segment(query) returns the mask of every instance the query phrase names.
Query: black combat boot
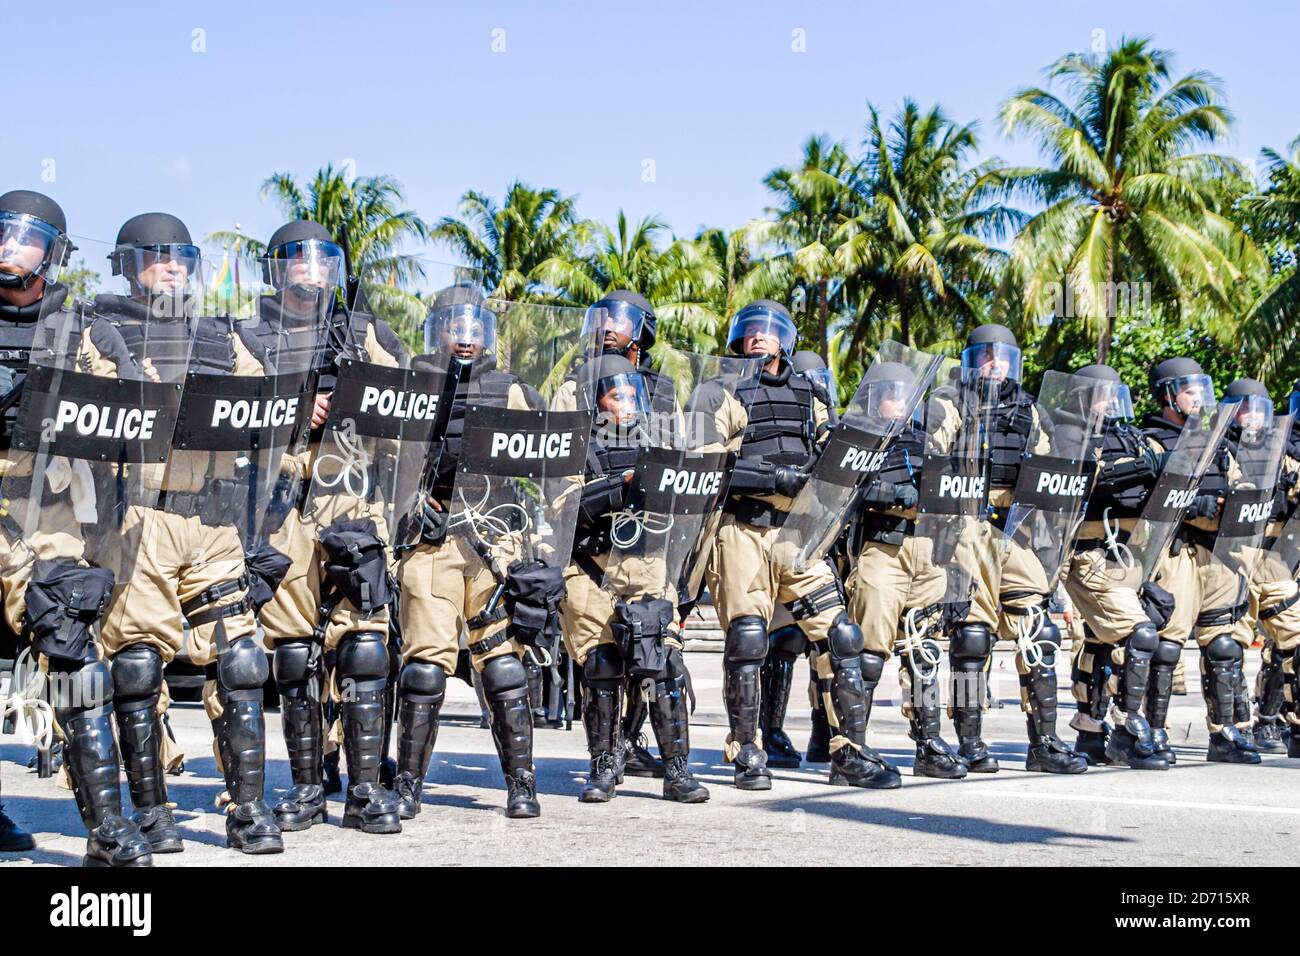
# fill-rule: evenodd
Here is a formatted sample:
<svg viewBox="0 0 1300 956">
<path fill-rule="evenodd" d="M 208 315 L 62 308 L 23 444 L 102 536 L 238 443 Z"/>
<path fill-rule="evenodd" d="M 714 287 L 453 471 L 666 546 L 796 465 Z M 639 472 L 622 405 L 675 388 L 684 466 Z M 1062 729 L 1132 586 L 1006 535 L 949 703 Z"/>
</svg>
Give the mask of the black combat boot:
<svg viewBox="0 0 1300 956">
<path fill-rule="evenodd" d="M 10 817 L 5 812 L 0 802 L 0 853 L 17 853 L 29 851 L 35 849 L 36 845 L 34 838 Z"/>
<path fill-rule="evenodd" d="M 769 655 L 761 670 L 761 695 L 760 732 L 769 767 L 793 769 L 801 765 L 802 757 L 783 728 L 794 672 L 794 659 Z"/>
<path fill-rule="evenodd" d="M 1142 624 L 1125 640 L 1123 662 L 1118 672 L 1116 703 L 1123 717 L 1123 721 L 1118 720 L 1107 742 L 1106 753 L 1111 761 L 1141 770 L 1167 770 L 1170 762 L 1158 751 L 1153 732 L 1142 712 L 1142 705 L 1150 685 L 1153 656 L 1159 645 L 1158 634 L 1152 624 Z"/>
<path fill-rule="evenodd" d="M 122 816 L 119 771 L 120 760 L 111 725 L 113 686 L 108 666 L 103 661 L 75 662 L 52 659 L 49 665 L 51 703 L 65 740 L 65 761 L 80 814 L 89 832 L 83 865 L 97 867 L 152 866 L 151 845 L 134 822 Z"/>
<path fill-rule="evenodd" d="M 111 663 L 114 685 L 114 709 L 120 747 L 132 801 L 136 811 L 132 818 L 149 842 L 154 853 L 174 853 L 183 851 L 182 837 L 168 802 L 161 751 L 163 729 L 157 712 L 163 679 L 163 662 L 157 651 L 145 644 L 124 648 Z"/>
<path fill-rule="evenodd" d="M 1281 653 L 1272 640 L 1266 642 L 1261 655 L 1261 667 L 1257 675 L 1255 688 L 1257 713 L 1253 729 L 1256 746 L 1263 753 L 1287 753 L 1286 728 L 1283 712 L 1285 708 L 1285 678 Z"/>
<path fill-rule="evenodd" d="M 1077 697 L 1081 690 L 1087 700 L 1076 700 L 1077 712 L 1069 724 L 1077 733 L 1074 751 L 1086 759 L 1090 766 L 1105 766 L 1112 762 L 1105 750 L 1110 728 L 1106 721 L 1110 703 L 1109 681 L 1112 665 L 1111 646 L 1089 638 L 1072 668 L 1072 679 Z M 1085 657 L 1091 661 L 1091 670 L 1085 670 L 1081 665 Z"/>
<path fill-rule="evenodd" d="M 941 718 L 938 685 L 938 667 L 917 666 L 913 653 L 903 653 L 901 660 L 910 681 L 909 736 L 917 744 L 912 775 L 944 779 L 962 779 L 968 774 L 966 765 L 941 736 Z M 932 644 L 933 651 L 937 654 L 938 646 Z"/>
<path fill-rule="evenodd" d="M 762 791 L 771 790 L 771 774 L 766 764 L 766 755 L 758 740 L 761 699 L 761 667 L 768 648 L 768 637 L 765 623 L 757 616 L 743 616 L 732 621 L 728 628 L 724 653 L 724 699 L 730 727 L 729 752 L 733 753 L 734 786 L 739 790 Z"/>
<path fill-rule="evenodd" d="M 883 659 L 873 654 L 851 654 L 843 658 L 837 654 L 837 648 L 862 647 L 861 630 L 842 612 L 831 625 L 825 651 L 832 666 L 830 695 L 838 726 L 838 733 L 850 742 L 832 753 L 830 783 L 869 789 L 895 789 L 901 786 L 901 776 L 896 768 L 866 744 L 866 733 L 873 696 L 883 668 Z M 870 669 L 867 674 L 863 669 L 864 657 Z"/>
<path fill-rule="evenodd" d="M 282 831 L 300 831 L 327 821 L 324 781 L 323 722 L 321 702 L 313 696 L 281 694 L 281 722 L 289 759 L 292 787 L 274 807 L 275 818 Z M 282 693 L 299 689 L 281 685 Z"/>
<path fill-rule="evenodd" d="M 1055 668 L 1046 660 L 1031 669 L 1030 674 L 1021 676 L 1021 684 L 1028 697 L 1029 711 L 1027 722 L 1030 744 L 1026 761 L 1026 771 L 1060 774 L 1075 774 L 1085 772 L 1088 765 L 1086 759 L 1076 753 L 1056 735 L 1057 697 Z"/>
<path fill-rule="evenodd" d="M 589 775 L 580 796 L 580 803 L 602 803 L 610 801 L 615 795 L 618 772 L 617 756 L 621 748 L 619 737 L 622 716 L 621 693 L 624 681 L 623 662 L 616 647 L 611 644 L 598 644 L 588 655 L 583 667 L 585 690 L 582 717 L 590 758 Z"/>
<path fill-rule="evenodd" d="M 648 707 L 640 676 L 627 675 L 624 692 L 626 704 L 626 712 L 622 719 L 620 758 L 618 766 L 618 780 L 621 784 L 624 775 L 640 777 L 661 778 L 665 775 L 664 763 L 647 749 L 643 728 L 647 715 Z"/>
<path fill-rule="evenodd" d="M 650 718 L 660 751 L 664 756 L 665 772 L 663 788 L 663 799 L 689 804 L 706 802 L 710 795 L 708 789 L 695 779 L 689 768 L 689 727 L 688 704 L 685 692 L 685 665 L 680 652 L 674 648 L 670 652 L 667 674 L 654 684 L 654 699 L 650 705 Z"/>
<path fill-rule="evenodd" d="M 506 816 L 512 818 L 534 818 L 540 815 L 532 757 L 533 732 L 532 717 L 527 694 L 527 679 L 521 660 L 511 655 L 491 659 L 485 664 L 481 674 L 485 695 L 491 714 L 491 731 L 500 761 L 507 789 Z"/>
<path fill-rule="evenodd" d="M 982 716 L 987 693 L 987 676 L 985 667 L 992 652 L 993 641 L 987 626 L 976 623 L 964 623 L 957 626 L 951 634 L 949 651 L 951 670 L 950 710 L 959 742 L 958 754 L 970 773 L 996 773 L 999 769 L 998 762 L 990 753 L 982 737 Z"/>
<path fill-rule="evenodd" d="M 400 819 L 411 819 L 420 812 L 424 780 L 426 776 L 438 733 L 440 710 L 445 698 L 446 674 L 439 665 L 412 659 L 400 671 L 398 693 L 398 745 L 396 787 Z"/>
<path fill-rule="evenodd" d="M 1222 634 L 1212 639 L 1202 650 L 1202 690 L 1206 701 L 1209 721 L 1213 725 L 1218 725 L 1219 729 L 1210 733 L 1207 761 L 1241 764 L 1260 764 L 1261 757 L 1254 744 L 1235 724 L 1238 714 L 1238 698 L 1241 693 L 1242 669 L 1244 654 L 1241 646 L 1230 635 Z"/>
<path fill-rule="evenodd" d="M 398 797 L 380 783 L 380 775 L 384 729 L 384 692 L 389 672 L 389 661 L 384 634 L 377 632 L 357 632 L 343 636 L 338 650 L 336 682 L 341 695 L 340 706 L 348 780 L 347 793 L 342 826 L 371 834 L 392 834 L 401 832 Z"/>
</svg>

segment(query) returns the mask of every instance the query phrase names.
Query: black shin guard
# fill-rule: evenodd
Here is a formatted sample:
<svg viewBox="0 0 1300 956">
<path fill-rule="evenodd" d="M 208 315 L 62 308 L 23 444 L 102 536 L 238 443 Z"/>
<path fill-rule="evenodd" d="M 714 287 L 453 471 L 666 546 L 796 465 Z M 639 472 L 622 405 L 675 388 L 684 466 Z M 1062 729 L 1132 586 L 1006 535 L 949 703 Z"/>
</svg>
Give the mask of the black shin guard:
<svg viewBox="0 0 1300 956">
<path fill-rule="evenodd" d="M 533 724 L 528 700 L 526 674 L 520 659 L 512 655 L 493 658 L 485 663 L 481 675 L 486 699 L 492 715 L 491 731 L 500 761 L 507 788 L 507 816 L 513 818 L 530 818 L 540 816 L 540 807 L 536 794 L 536 782 L 532 762 Z"/>
<path fill-rule="evenodd" d="M 445 697 L 446 675 L 440 665 L 413 660 L 402 667 L 398 680 L 398 746 L 395 787 L 400 804 L 399 814 L 403 820 L 412 818 L 419 812 L 424 781 L 436 742 L 441 707 Z"/>
</svg>

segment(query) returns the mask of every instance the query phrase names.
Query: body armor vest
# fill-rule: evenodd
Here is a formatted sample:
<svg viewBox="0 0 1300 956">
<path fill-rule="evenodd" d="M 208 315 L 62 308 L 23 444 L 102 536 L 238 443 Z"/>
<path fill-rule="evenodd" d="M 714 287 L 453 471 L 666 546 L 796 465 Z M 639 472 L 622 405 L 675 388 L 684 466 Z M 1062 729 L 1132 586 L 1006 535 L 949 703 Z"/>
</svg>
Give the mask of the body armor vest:
<svg viewBox="0 0 1300 956">
<path fill-rule="evenodd" d="M 1112 491 L 1100 471 L 1097 481 L 1086 505 L 1085 520 L 1092 521 L 1101 520 L 1108 507 L 1110 519 L 1139 517 L 1149 490 L 1148 484 L 1138 484 Z M 1129 422 L 1121 420 L 1107 420 L 1101 435 L 1101 452 L 1103 469 L 1119 461 L 1140 460 L 1146 455 L 1146 445 L 1141 431 Z"/>
<path fill-rule="evenodd" d="M 748 382 L 737 388 L 736 397 L 748 407 L 748 423 L 743 435 L 740 457 L 782 464 L 802 466 L 807 463 L 812 450 L 813 428 L 813 389 L 801 376 L 793 375 L 790 365 L 783 361 L 780 371 L 774 376 L 764 371 L 756 382 Z"/>
<path fill-rule="evenodd" d="M 147 310 L 144 305 L 126 297 L 118 296 L 101 296 L 96 298 L 96 308 L 108 315 L 134 358 L 140 363 L 149 358 L 164 382 L 179 382 L 186 370 L 206 374 L 231 374 L 235 366 L 232 321 L 226 317 L 204 316 L 187 320 L 142 322 Z"/>
<path fill-rule="evenodd" d="M 926 437 L 925 430 L 914 422 L 909 423 L 890 445 L 883 465 L 875 477 L 868 481 L 867 488 L 876 481 L 896 485 L 912 484 L 919 490 Z M 898 513 L 890 513 L 894 506 L 883 506 L 865 503 L 858 511 L 851 531 L 854 553 L 859 553 L 865 544 L 871 542 L 899 545 L 916 531 L 914 521 Z"/>
<path fill-rule="evenodd" d="M 997 405 L 993 408 L 989 428 L 990 485 L 995 488 L 1007 488 L 1015 485 L 1034 425 L 1033 407 L 1034 397 L 1022 389 L 1017 382 L 1003 383 Z"/>
<path fill-rule="evenodd" d="M 470 404 L 480 404 L 503 407 L 508 406 L 510 387 L 520 381 L 513 374 L 495 371 L 495 358 L 484 356 L 476 360 L 471 366 L 468 379 L 458 384 L 447 424 L 446 435 L 440 447 L 436 442 L 430 453 L 438 454 L 436 479 L 432 495 L 442 502 L 449 500 L 454 486 L 465 422 L 466 407 Z M 457 367 L 453 361 L 450 374 L 456 375 Z"/>
<path fill-rule="evenodd" d="M 1220 443 L 1198 487 L 1198 494 L 1207 494 L 1224 495 L 1228 489 L 1229 453 L 1226 441 Z M 1178 442 L 1182 428 L 1157 415 L 1149 415 L 1143 422 L 1143 433 L 1154 439 L 1167 451 L 1173 450 Z"/>
</svg>

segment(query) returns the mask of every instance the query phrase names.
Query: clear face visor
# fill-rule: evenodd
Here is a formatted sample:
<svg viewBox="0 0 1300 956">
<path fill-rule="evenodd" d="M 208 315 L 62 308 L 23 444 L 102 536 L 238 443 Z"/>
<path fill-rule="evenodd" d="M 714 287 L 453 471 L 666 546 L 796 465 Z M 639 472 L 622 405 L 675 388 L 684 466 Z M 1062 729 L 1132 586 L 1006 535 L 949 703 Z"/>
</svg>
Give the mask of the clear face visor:
<svg viewBox="0 0 1300 956">
<path fill-rule="evenodd" d="M 1209 375 L 1199 374 L 1179 377 L 1165 384 L 1165 393 L 1169 404 L 1176 408 L 1185 416 L 1194 414 L 1215 404 L 1216 398 L 1212 379 Z"/>
<path fill-rule="evenodd" d="M 753 356 L 763 354 L 774 356 L 779 353 L 792 355 L 798 334 L 792 321 L 783 315 L 765 310 L 760 311 L 740 313 L 733 322 L 728 341 L 728 348 L 738 354 Z"/>
<path fill-rule="evenodd" d="M 427 351 L 444 353 L 462 361 L 471 361 L 480 355 L 495 349 L 495 336 L 496 326 L 495 315 L 490 311 L 472 303 L 437 310 L 428 317 L 425 327 L 425 347 Z"/>
<path fill-rule="evenodd" d="M 50 224 L 31 216 L 0 211 L 0 272 L 20 279 L 35 275 L 40 276 L 54 282 L 70 248 L 69 240 Z"/>
<path fill-rule="evenodd" d="M 813 368 L 800 373 L 810 381 L 822 388 L 829 399 L 832 406 L 838 406 L 837 385 L 829 369 L 825 368 Z"/>
<path fill-rule="evenodd" d="M 131 293 L 142 293 L 153 296 L 177 296 L 189 291 L 198 275 L 202 259 L 199 248 L 191 244 L 159 244 L 148 246 L 134 246 L 116 249 L 113 254 L 118 271 L 128 280 Z"/>
<path fill-rule="evenodd" d="M 1100 418 L 1118 420 L 1132 420 L 1134 414 L 1130 392 L 1127 385 L 1120 382 L 1103 382 L 1089 389 L 1089 402 L 1092 413 Z"/>
<path fill-rule="evenodd" d="M 269 272 L 272 285 L 279 290 L 289 290 L 301 296 L 315 292 L 332 291 L 339 286 L 342 278 L 343 256 L 342 250 L 336 243 L 320 240 L 306 240 L 283 243 L 269 252 Z"/>
<path fill-rule="evenodd" d="M 899 380 L 885 380 L 869 383 L 866 390 L 864 407 L 865 413 L 869 418 L 887 421 L 898 421 L 907 417 L 912 410 L 910 406 L 915 392 L 915 383 Z"/>
<path fill-rule="evenodd" d="M 603 432 L 611 431 L 622 432 L 647 420 L 651 408 L 643 377 L 639 375 L 620 374 L 599 379 L 596 389 L 596 426 Z"/>
<path fill-rule="evenodd" d="M 961 353 L 961 368 L 974 372 L 977 377 L 1000 383 L 1004 381 L 1021 381 L 1021 349 L 1016 346 L 1003 343 L 986 343 L 969 346 Z"/>
<path fill-rule="evenodd" d="M 604 339 L 604 345 L 623 348 L 639 339 L 646 320 L 646 312 L 629 302 L 614 300 L 589 307 L 585 313 L 582 333 L 585 337 L 600 333 Z"/>
<path fill-rule="evenodd" d="M 1289 413 L 1300 421 L 1300 390 L 1291 393 L 1289 397 Z"/>
<path fill-rule="evenodd" d="M 1256 395 L 1248 395 L 1240 398 L 1234 397 L 1225 399 L 1225 403 L 1236 403 L 1235 422 L 1244 434 L 1254 434 L 1263 433 L 1271 427 L 1274 416 L 1273 401 L 1268 397 Z"/>
</svg>

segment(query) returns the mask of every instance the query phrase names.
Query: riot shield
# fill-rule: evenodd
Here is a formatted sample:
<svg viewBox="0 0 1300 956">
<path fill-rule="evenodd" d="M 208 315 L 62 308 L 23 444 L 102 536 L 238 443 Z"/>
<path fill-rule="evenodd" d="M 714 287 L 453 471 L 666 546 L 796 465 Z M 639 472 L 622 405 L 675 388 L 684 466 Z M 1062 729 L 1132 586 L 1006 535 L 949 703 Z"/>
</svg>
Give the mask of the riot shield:
<svg viewBox="0 0 1300 956">
<path fill-rule="evenodd" d="M 1231 480 L 1220 511 L 1220 520 L 1213 547 L 1214 559 L 1238 575 L 1242 592 L 1237 603 L 1245 599 L 1244 590 L 1250 578 L 1257 574 L 1265 555 L 1264 537 L 1272 513 L 1282 460 L 1293 419 L 1289 415 L 1274 418 L 1270 414 L 1267 420 L 1257 419 L 1245 424 L 1238 418 L 1232 450 L 1237 466 L 1235 479 Z M 1237 403 L 1225 403 L 1223 413 L 1236 417 Z"/>
<path fill-rule="evenodd" d="M 316 386 L 342 271 L 341 258 L 303 251 L 307 258 L 251 260 L 223 269 L 224 279 L 208 291 L 200 335 L 210 341 L 212 360 L 191 362 L 159 508 L 169 515 L 199 518 L 204 528 L 233 529 L 245 552 L 261 544 L 299 501 L 308 474 L 307 445 L 315 409 Z M 235 561 L 227 534 L 194 535 L 186 545 L 189 564 Z"/>
<path fill-rule="evenodd" d="M 715 424 L 716 410 L 722 402 L 742 406 L 736 391 L 759 377 L 761 359 L 705 355 L 664 348 L 660 350 L 657 383 L 648 414 L 633 422 L 617 422 L 618 411 L 610 399 L 597 393 L 596 434 L 604 441 L 635 441 L 640 449 L 622 512 L 611 516 L 611 548 L 606 562 L 603 588 L 626 603 L 643 598 L 668 601 L 674 611 L 697 592 L 720 516 L 734 454 Z"/>
<path fill-rule="evenodd" d="M 946 585 L 941 604 L 957 606 L 959 618 L 965 613 L 961 606 L 969 604 L 984 570 L 997 559 L 996 542 L 989 519 L 988 483 L 990 463 L 987 438 L 991 424 L 992 404 L 983 400 L 978 374 L 947 359 L 936 376 L 936 384 L 924 405 L 925 450 L 920 468 L 915 536 L 927 542 L 932 562 L 945 570 Z"/>
<path fill-rule="evenodd" d="M 203 284 L 197 261 L 171 262 L 169 253 L 155 252 L 148 261 L 131 262 L 129 279 L 114 266 L 120 280 L 99 278 L 98 269 L 107 272 L 113 245 L 78 239 L 78 248 L 96 268 L 83 298 L 55 285 L 47 291 L 36 327 L 8 457 L 0 484 L 12 563 L 61 559 L 82 560 L 112 573 L 117 584 L 130 578 L 142 539 L 134 513 L 155 507 L 184 388 L 184 363 L 190 347 L 192 311 L 201 300 Z"/>
<path fill-rule="evenodd" d="M 455 394 L 456 376 L 447 360 L 432 354 L 425 337 L 459 322 L 473 322 L 475 310 L 482 309 L 482 274 L 478 270 L 416 258 L 406 263 L 411 276 L 403 289 L 389 283 L 389 269 L 362 279 L 363 295 L 353 316 L 338 309 L 330 324 L 341 347 L 336 380 L 320 442 L 311 462 L 310 482 L 303 499 L 303 516 L 318 537 L 339 521 L 374 520 L 377 536 L 392 546 L 411 545 L 418 539 L 424 494 L 422 483 L 431 447 L 443 437 Z M 379 364 L 364 346 L 369 314 L 387 326 L 402 345 L 399 364 Z"/>
<path fill-rule="evenodd" d="M 1117 574 L 1123 576 L 1135 566 L 1142 569 L 1141 581 L 1149 581 L 1185 516 L 1196 494 L 1197 489 L 1232 421 L 1233 415 L 1216 409 L 1207 413 L 1189 416 L 1174 448 L 1169 449 L 1160 473 L 1126 542 L 1122 542 L 1113 534 L 1108 535 L 1108 560 L 1117 563 Z"/>
<path fill-rule="evenodd" d="M 938 370 L 942 358 L 886 340 L 879 349 L 845 411 L 821 447 L 808 480 L 796 498 L 778 535 L 774 553 L 792 561 L 796 571 L 822 559 L 846 522 L 858 488 L 881 468 L 889 445 L 911 418 Z"/>
<path fill-rule="evenodd" d="M 552 646 L 558 638 L 558 620 L 549 612 L 537 632 L 523 636 L 524 622 L 513 610 L 518 594 L 506 588 L 532 589 L 550 602 L 570 559 L 593 415 L 592 396 L 574 372 L 587 356 L 598 354 L 599 321 L 583 332 L 584 309 L 490 300 L 484 304 L 492 324 L 474 328 L 474 342 L 443 337 L 437 352 L 454 354 L 466 380 L 463 431 L 447 522 L 448 534 L 459 536 L 499 582 L 485 612 L 494 612 L 503 597 L 514 618 L 516 638 Z"/>
</svg>

